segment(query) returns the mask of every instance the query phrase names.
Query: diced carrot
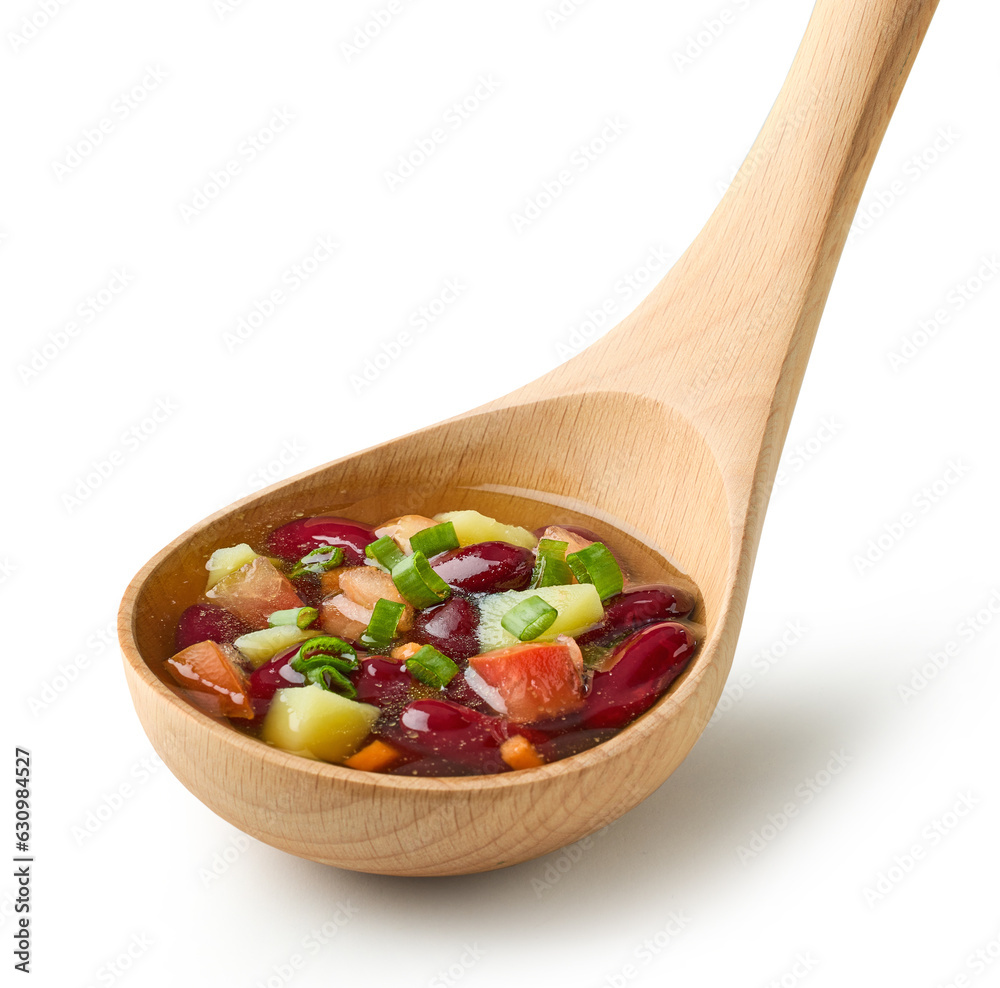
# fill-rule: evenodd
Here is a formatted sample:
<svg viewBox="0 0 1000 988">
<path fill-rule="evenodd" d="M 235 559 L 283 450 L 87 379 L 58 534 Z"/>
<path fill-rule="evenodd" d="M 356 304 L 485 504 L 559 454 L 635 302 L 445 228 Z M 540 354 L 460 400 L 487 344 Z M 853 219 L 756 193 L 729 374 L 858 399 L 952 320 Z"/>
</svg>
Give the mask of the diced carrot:
<svg viewBox="0 0 1000 988">
<path fill-rule="evenodd" d="M 513 769 L 518 769 L 538 767 L 546 763 L 529 740 L 522 736 L 513 736 L 503 742 L 500 748 L 501 758 Z"/>
<path fill-rule="evenodd" d="M 396 647 L 392 651 L 390 657 L 395 660 L 401 662 L 405 662 L 424 646 L 414 642 L 409 642 Z"/>
<path fill-rule="evenodd" d="M 220 645 L 212 641 L 202 641 L 184 649 L 165 661 L 166 669 L 179 685 L 191 691 L 190 699 L 208 713 L 237 718 L 253 719 L 255 712 L 249 697 L 246 677 L 242 669 L 237 665 L 236 652 L 231 646 Z"/>
<path fill-rule="evenodd" d="M 399 758 L 401 754 L 398 750 L 386 743 L 376 739 L 348 758 L 343 764 L 349 767 L 365 771 L 378 771 L 387 767 Z"/>
</svg>

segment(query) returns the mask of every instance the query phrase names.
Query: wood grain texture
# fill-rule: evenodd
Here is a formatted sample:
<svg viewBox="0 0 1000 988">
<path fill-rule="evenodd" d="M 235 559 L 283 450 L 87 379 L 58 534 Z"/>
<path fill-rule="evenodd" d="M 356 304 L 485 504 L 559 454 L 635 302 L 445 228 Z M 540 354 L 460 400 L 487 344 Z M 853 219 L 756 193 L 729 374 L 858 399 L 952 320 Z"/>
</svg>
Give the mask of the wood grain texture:
<svg viewBox="0 0 1000 988">
<path fill-rule="evenodd" d="M 732 661 L 767 500 L 811 345 L 864 183 L 937 0 L 820 0 L 784 87 L 746 162 L 702 233 L 651 295 L 611 333 L 565 365 L 513 394 L 452 420 L 324 466 L 247 498 L 197 525 L 155 556 L 132 581 L 120 606 L 119 631 L 128 682 L 140 720 L 158 753 L 184 785 L 224 818 L 261 840 L 313 860 L 361 871 L 406 875 L 458 874 L 503 867 L 553 850 L 604 827 L 654 791 L 687 755 L 715 709 Z M 621 734 L 588 752 L 536 769 L 485 777 L 413 778 L 374 775 L 303 759 L 268 747 L 200 713 L 168 687 L 159 664 L 168 653 L 177 614 L 203 591 L 204 561 L 213 548 L 261 534 L 278 520 L 330 510 L 371 522 L 404 513 L 470 506 L 529 528 L 549 521 L 554 506 L 566 517 L 609 523 L 680 563 L 702 591 L 708 637 L 697 659 L 665 698 Z"/>
</svg>

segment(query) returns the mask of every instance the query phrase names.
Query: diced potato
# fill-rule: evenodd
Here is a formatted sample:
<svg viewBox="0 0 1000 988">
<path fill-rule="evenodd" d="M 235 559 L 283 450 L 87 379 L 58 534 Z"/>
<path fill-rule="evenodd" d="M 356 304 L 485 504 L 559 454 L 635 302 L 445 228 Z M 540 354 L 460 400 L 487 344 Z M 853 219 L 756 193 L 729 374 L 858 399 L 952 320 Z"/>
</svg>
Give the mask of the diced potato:
<svg viewBox="0 0 1000 988">
<path fill-rule="evenodd" d="M 462 510 L 437 514 L 434 519 L 438 523 L 450 521 L 454 524 L 456 533 L 461 546 L 491 541 L 502 541 L 527 548 L 534 548 L 539 540 L 529 531 L 516 526 L 507 525 L 473 510 Z"/>
<path fill-rule="evenodd" d="M 325 598 L 320 605 L 319 623 L 324 633 L 358 642 L 371 621 L 372 611 L 354 602 L 344 594 Z"/>
<path fill-rule="evenodd" d="M 255 669 L 290 646 L 321 634 L 320 630 L 310 629 L 300 629 L 295 625 L 284 625 L 255 631 L 237 638 L 233 644 Z"/>
<path fill-rule="evenodd" d="M 425 516 L 412 514 L 397 517 L 386 522 L 374 531 L 378 537 L 390 536 L 404 553 L 409 554 L 413 551 L 409 539 L 418 532 L 436 526 L 438 522 Z"/>
<path fill-rule="evenodd" d="M 371 731 L 381 712 L 377 707 L 352 700 L 314 685 L 282 689 L 275 693 L 262 726 L 262 737 L 268 743 L 291 752 L 305 754 L 329 762 L 341 762 L 358 750 Z"/>
<path fill-rule="evenodd" d="M 303 604 L 290 580 L 283 574 L 265 557 L 259 556 L 226 577 L 206 593 L 206 597 L 234 614 L 247 624 L 256 629 L 267 628 L 267 617 L 275 611 L 301 607 Z"/>
<path fill-rule="evenodd" d="M 354 568 L 343 574 L 339 582 L 342 593 L 355 603 L 369 611 L 373 610 L 378 600 L 383 599 L 405 604 L 405 608 L 396 627 L 402 632 L 408 631 L 412 626 L 414 610 L 399 593 L 389 573 L 377 568 L 363 566 Z"/>
<path fill-rule="evenodd" d="M 209 572 L 206 590 L 210 590 L 225 578 L 253 560 L 258 554 L 248 545 L 244 543 L 235 546 L 217 549 L 210 557 L 205 567 Z"/>
<path fill-rule="evenodd" d="M 505 648 L 519 643 L 518 639 L 501 627 L 501 619 L 512 607 L 533 596 L 540 597 L 557 610 L 558 615 L 554 623 L 535 640 L 542 641 L 554 641 L 560 634 L 574 637 L 589 629 L 603 618 L 604 610 L 597 590 L 591 583 L 553 586 L 523 591 L 509 591 L 484 597 L 479 601 L 480 621 L 477 633 L 482 651 Z"/>
</svg>

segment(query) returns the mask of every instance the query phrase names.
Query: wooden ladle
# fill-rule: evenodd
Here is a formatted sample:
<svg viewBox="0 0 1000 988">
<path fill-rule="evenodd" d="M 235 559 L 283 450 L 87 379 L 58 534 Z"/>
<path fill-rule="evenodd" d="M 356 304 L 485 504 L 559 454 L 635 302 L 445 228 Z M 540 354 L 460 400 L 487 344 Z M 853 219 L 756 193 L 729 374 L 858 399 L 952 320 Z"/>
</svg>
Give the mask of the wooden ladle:
<svg viewBox="0 0 1000 988">
<path fill-rule="evenodd" d="M 203 521 L 156 555 L 134 578 L 120 606 L 119 631 L 128 682 L 139 717 L 155 749 L 181 782 L 216 812 L 249 834 L 300 856 L 354 870 L 403 875 L 459 874 L 499 868 L 549 852 L 601 828 L 651 794 L 681 762 L 704 729 L 721 694 L 734 653 L 764 515 L 780 453 L 820 316 L 870 167 L 934 10 L 937 0 L 819 0 L 786 83 L 745 163 L 699 237 L 645 301 L 614 330 L 571 361 L 509 396 L 435 426 L 325 465 L 238 502 Z M 702 592 L 707 639 L 692 666 L 656 706 L 605 744 L 543 767 L 490 776 L 430 778 L 379 775 L 314 761 L 273 749 L 198 711 L 168 688 L 160 663 L 170 653 L 176 615 L 202 593 L 207 554 L 298 515 L 335 512 L 373 523 L 395 514 L 472 507 L 528 527 L 546 523 L 554 505 L 584 518 L 609 520 L 680 562 Z"/>
</svg>

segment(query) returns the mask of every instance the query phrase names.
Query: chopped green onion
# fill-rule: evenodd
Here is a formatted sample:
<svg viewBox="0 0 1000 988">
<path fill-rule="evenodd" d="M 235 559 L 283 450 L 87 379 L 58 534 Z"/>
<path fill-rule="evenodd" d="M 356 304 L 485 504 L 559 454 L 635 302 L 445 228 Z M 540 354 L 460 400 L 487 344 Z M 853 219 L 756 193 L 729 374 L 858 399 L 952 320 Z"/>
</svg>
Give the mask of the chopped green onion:
<svg viewBox="0 0 1000 988">
<path fill-rule="evenodd" d="M 448 550 L 459 548 L 460 544 L 452 521 L 448 521 L 417 532 L 409 538 L 410 544 L 413 551 L 420 551 L 428 558 Z"/>
<path fill-rule="evenodd" d="M 386 644 L 396 637 L 398 622 L 404 611 L 406 606 L 402 603 L 381 598 L 375 603 L 370 622 L 360 641 L 366 644 Z"/>
<path fill-rule="evenodd" d="M 441 602 L 449 597 L 451 592 L 450 587 L 430 566 L 424 554 L 417 550 L 413 555 L 403 557 L 392 569 L 391 573 L 394 584 L 404 598 L 416 608 L 422 609 Z"/>
<path fill-rule="evenodd" d="M 602 601 L 623 591 L 623 575 L 613 555 L 603 543 L 596 542 L 578 551 L 567 556 L 567 562 L 580 583 L 590 583 L 595 586 Z"/>
<path fill-rule="evenodd" d="M 318 618 L 318 610 L 311 607 L 301 607 L 273 612 L 268 618 L 268 627 L 294 625 L 301 629 L 306 629 Z"/>
<path fill-rule="evenodd" d="M 501 626 L 521 641 L 529 641 L 544 633 L 555 621 L 558 616 L 558 611 L 539 596 L 534 596 L 524 600 L 506 612 L 501 619 Z"/>
<path fill-rule="evenodd" d="M 384 536 L 364 548 L 367 558 L 373 559 L 388 571 L 392 571 L 393 567 L 406 557 L 392 538 L 388 536 Z"/>
<path fill-rule="evenodd" d="M 567 585 L 573 583 L 573 573 L 566 561 L 565 556 L 568 543 L 564 541 L 545 539 L 541 539 L 538 545 L 538 553 L 531 581 L 529 585 L 530 589 L 559 585 Z"/>
<path fill-rule="evenodd" d="M 344 553 L 343 548 L 339 546 L 323 545 L 305 555 L 295 565 L 288 575 L 293 579 L 306 573 L 321 574 L 342 564 Z"/>
<path fill-rule="evenodd" d="M 405 667 L 415 679 L 427 685 L 440 688 L 446 686 L 459 671 L 457 664 L 450 658 L 430 645 L 425 645 L 406 660 Z"/>
<path fill-rule="evenodd" d="M 355 649 L 350 644 L 339 638 L 332 636 L 320 636 L 311 639 L 304 643 L 290 663 L 291 668 L 303 674 L 309 683 L 316 684 L 329 691 L 338 693 L 350 699 L 356 697 L 358 691 L 344 673 L 358 669 L 358 662 Z"/>
</svg>

